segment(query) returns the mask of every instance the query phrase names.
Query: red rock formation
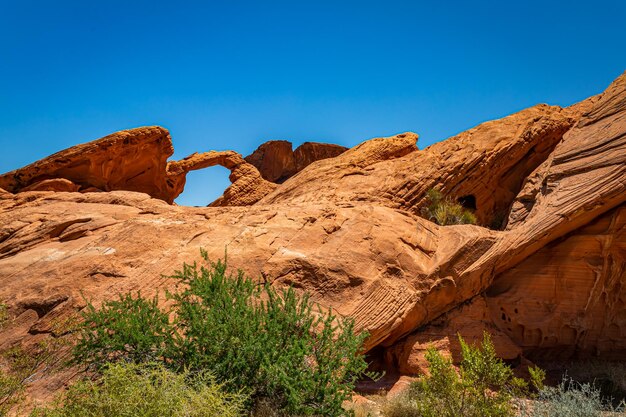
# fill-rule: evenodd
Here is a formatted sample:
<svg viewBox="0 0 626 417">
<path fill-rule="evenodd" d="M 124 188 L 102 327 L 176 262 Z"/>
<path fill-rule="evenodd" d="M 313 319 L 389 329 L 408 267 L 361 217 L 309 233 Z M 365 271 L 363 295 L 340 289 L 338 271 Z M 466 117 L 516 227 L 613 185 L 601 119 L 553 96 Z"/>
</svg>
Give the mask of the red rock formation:
<svg viewBox="0 0 626 417">
<path fill-rule="evenodd" d="M 264 179 L 276 183 L 281 183 L 288 178 L 292 176 L 296 173 L 296 165 L 291 142 L 282 140 L 273 140 L 262 144 L 251 154 L 245 158 L 246 161 L 256 167 L 259 171 Z"/>
<path fill-rule="evenodd" d="M 343 153 L 349 149 L 339 145 L 313 142 L 305 142 L 295 149 L 294 155 L 296 166 L 296 172 L 300 172 L 309 165 L 314 162 L 321 160 L 335 157 Z"/>
<path fill-rule="evenodd" d="M 254 167 L 246 162 L 240 155 L 233 151 L 217 152 L 213 151 L 201 154 L 193 154 L 180 161 L 167 162 L 168 157 L 174 153 L 169 131 L 160 127 L 143 127 L 118 132 L 94 141 L 67 149 L 22 168 L 0 175 L 0 187 L 12 192 L 37 191 L 107 191 L 122 190 L 142 192 L 171 204 L 184 189 L 186 174 L 190 171 L 221 164 L 232 171 L 230 177 L 232 184 L 216 205 L 248 205 L 254 203 L 274 189 L 275 185 L 265 181 Z"/>
<path fill-rule="evenodd" d="M 449 355 L 457 363 L 462 359 L 459 338 L 459 333 L 469 344 L 480 344 L 483 339 L 484 331 L 489 333 L 496 349 L 496 353 L 503 359 L 517 359 L 523 351 L 507 334 L 493 325 L 493 318 L 483 296 L 478 296 L 469 303 L 461 306 L 431 322 L 426 326 L 402 339 L 386 350 L 385 360 L 389 366 L 406 375 L 418 375 L 426 373 L 428 365 L 425 356 L 428 349 L 433 347 Z"/>
<path fill-rule="evenodd" d="M 567 356 L 601 356 L 607 359 L 626 358 L 626 205 L 622 205 L 597 218 L 585 226 L 545 246 L 522 262 L 498 276 L 488 290 L 486 299 L 493 323 L 516 344 L 526 351 L 528 355 L 556 358 Z"/>
<path fill-rule="evenodd" d="M 146 127 L 117 132 L 100 139 L 64 150 L 27 166 L 0 176 L 0 187 L 14 193 L 43 180 L 66 179 L 84 188 L 94 187 L 103 191 L 122 190 L 145 192 L 156 198 L 167 199 L 171 196 L 171 190 L 165 180 L 166 160 L 173 152 L 172 142 L 168 131 L 160 127 Z"/>
<path fill-rule="evenodd" d="M 409 136 L 406 145 L 398 156 L 404 158 L 365 158 L 366 164 L 354 165 L 350 158 L 351 150 L 335 158 L 319 162 L 286 183 L 264 199 L 264 203 L 327 201 L 333 203 L 349 201 L 369 201 L 418 213 L 425 202 L 426 191 L 438 187 L 447 195 L 458 198 L 471 196 L 475 203 L 476 214 L 481 224 L 490 225 L 505 220 L 507 211 L 521 187 L 526 176 L 546 159 L 567 130 L 572 127 L 580 115 L 571 110 L 566 111 L 556 106 L 539 105 L 499 120 L 484 123 L 468 131 L 419 151 L 415 145 L 416 136 Z"/>
<path fill-rule="evenodd" d="M 218 152 L 211 151 L 200 154 L 195 153 L 181 160 L 168 163 L 167 168 L 167 175 L 168 181 L 176 190 L 180 190 L 176 196 L 183 190 L 187 173 L 192 170 L 196 170 L 218 165 L 224 166 L 232 172 L 229 177 L 231 184 L 220 198 L 211 204 L 211 206 L 240 206 L 253 204 L 275 189 L 276 185 L 262 178 L 258 170 L 253 166 L 245 161 L 238 153 L 231 151 Z"/>
<path fill-rule="evenodd" d="M 256 167 L 260 172 L 263 178 L 274 183 L 282 183 L 286 180 L 312 163 L 319 160 L 331 158 L 339 155 L 348 149 L 339 145 L 311 142 L 305 142 L 293 152 L 291 142 L 279 140 L 265 142 L 261 145 L 250 155 L 245 158 L 245 160 Z"/>
<path fill-rule="evenodd" d="M 506 359 L 524 355 L 602 355 L 626 358 L 626 240 L 626 73 L 600 95 L 569 108 L 540 105 L 482 125 L 421 151 L 416 147 L 417 135 L 411 133 L 369 140 L 335 157 L 317 161 L 279 185 L 264 180 L 257 169 L 234 152 L 208 152 L 165 164 L 170 143 L 159 128 L 122 132 L 81 147 L 94 159 L 82 159 L 75 148 L 0 177 L 0 186 L 11 192 L 0 192 L 0 301 L 6 302 L 16 320 L 0 332 L 0 350 L 54 334 L 53 322 L 70 315 L 83 304 L 80 292 L 98 302 L 119 292 L 141 289 L 146 295 L 173 284 L 163 275 L 196 258 L 201 247 L 215 259 L 227 248 L 231 266 L 243 268 L 250 276 L 310 292 L 314 300 L 344 316 L 354 317 L 358 329 L 369 331 L 366 350 L 376 348 L 393 366 L 405 373 L 421 372 L 425 347 L 431 342 L 455 356 L 457 331 L 469 339 L 478 339 L 486 329 L 493 334 L 497 351 Z M 473 196 L 478 217 L 484 225 L 508 217 L 506 230 L 498 231 L 471 225 L 440 227 L 418 216 L 426 191 L 435 187 L 454 198 Z M 189 208 L 166 204 L 183 188 L 186 172 L 217 164 L 230 168 L 232 184 L 211 208 Z M 23 191 L 25 187 L 66 183 L 55 178 L 64 178 L 84 188 L 147 187 L 147 194 L 125 191 L 86 193 Z M 122 156 L 127 145 L 131 156 L 142 146 L 154 153 L 136 156 L 138 175 L 121 161 L 108 161 L 101 148 L 112 142 L 109 153 Z M 32 385 L 41 389 L 56 376 L 47 376 Z M 134 140 L 143 131 L 148 139 Z"/>
<path fill-rule="evenodd" d="M 58 178 L 54 179 L 51 179 L 39 181 L 32 184 L 21 189 L 20 192 L 29 191 L 44 191 L 67 192 L 74 192 L 78 191 L 81 187 L 69 180 L 62 178 Z"/>
</svg>

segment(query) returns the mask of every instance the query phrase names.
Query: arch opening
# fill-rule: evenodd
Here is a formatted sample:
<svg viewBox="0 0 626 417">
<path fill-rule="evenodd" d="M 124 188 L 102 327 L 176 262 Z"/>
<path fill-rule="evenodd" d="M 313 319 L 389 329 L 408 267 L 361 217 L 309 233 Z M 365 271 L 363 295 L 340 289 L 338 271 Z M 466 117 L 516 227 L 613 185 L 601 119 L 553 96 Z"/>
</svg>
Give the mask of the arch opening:
<svg viewBox="0 0 626 417">
<path fill-rule="evenodd" d="M 231 185 L 229 177 L 230 170 L 220 165 L 217 165 L 205 168 L 188 172 L 186 175 L 185 185 L 182 193 L 175 199 L 175 203 L 182 206 L 205 207 L 220 197 L 226 188 Z"/>
</svg>

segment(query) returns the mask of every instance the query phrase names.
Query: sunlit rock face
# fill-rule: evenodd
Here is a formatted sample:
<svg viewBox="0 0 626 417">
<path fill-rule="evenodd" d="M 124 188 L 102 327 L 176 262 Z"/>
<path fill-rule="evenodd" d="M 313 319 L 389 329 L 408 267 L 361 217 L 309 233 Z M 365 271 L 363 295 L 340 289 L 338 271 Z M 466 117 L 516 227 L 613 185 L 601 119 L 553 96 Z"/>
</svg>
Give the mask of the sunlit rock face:
<svg viewBox="0 0 626 417">
<path fill-rule="evenodd" d="M 568 108 L 540 104 L 499 120 L 487 122 L 449 139 L 419 151 L 415 133 L 372 139 L 346 151 L 309 145 L 302 151 L 272 141 L 260 147 L 263 155 L 245 159 L 235 151 L 211 151 L 168 162 L 173 150 L 169 133 L 161 127 L 130 129 L 66 150 L 0 177 L 0 297 L 15 320 L 0 331 L 0 351 L 20 343 L 27 349 L 39 340 L 63 335 L 56 324 L 82 308 L 84 297 L 100 302 L 120 292 L 141 290 L 146 296 L 173 286 L 166 276 L 186 262 L 199 261 L 199 248 L 205 249 L 214 260 L 228 252 L 229 265 L 261 281 L 309 292 L 314 301 L 342 316 L 354 318 L 358 328 L 369 333 L 365 349 L 378 352 L 385 365 L 408 375 L 423 371 L 425 349 L 432 344 L 458 357 L 457 333 L 471 340 L 482 338 L 483 330 L 492 333 L 498 354 L 504 358 L 595 356 L 626 359 L 626 74 L 619 77 L 604 93 Z M 231 185 L 210 208 L 179 207 L 171 203 L 183 190 L 187 172 L 219 164 L 231 170 Z M 439 226 L 419 216 L 429 190 L 435 188 L 475 212 L 479 225 Z M 61 386 L 67 375 L 44 376 L 29 389 L 50 392 Z"/>
</svg>

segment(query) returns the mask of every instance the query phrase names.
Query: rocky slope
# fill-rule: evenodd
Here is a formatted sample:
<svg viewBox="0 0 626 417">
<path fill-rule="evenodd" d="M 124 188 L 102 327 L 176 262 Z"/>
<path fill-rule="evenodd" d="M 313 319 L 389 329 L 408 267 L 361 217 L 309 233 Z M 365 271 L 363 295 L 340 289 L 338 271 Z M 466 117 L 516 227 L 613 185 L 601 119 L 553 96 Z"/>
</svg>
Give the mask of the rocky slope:
<svg viewBox="0 0 626 417">
<path fill-rule="evenodd" d="M 168 131 L 157 126 L 120 132 L 61 152 L 0 177 L 0 301 L 6 302 L 13 320 L 0 331 L 0 351 L 19 344 L 27 348 L 40 339 L 63 337 L 62 321 L 84 306 L 83 295 L 98 302 L 120 292 L 140 290 L 147 295 L 173 285 L 164 275 L 198 258 L 201 247 L 216 259 L 227 249 L 230 265 L 262 280 L 308 291 L 317 302 L 355 320 L 359 328 L 369 332 L 366 348 L 389 368 L 409 375 L 422 371 L 424 350 L 430 343 L 457 354 L 456 333 L 471 339 L 482 337 L 484 329 L 493 334 L 499 354 L 506 358 L 597 356 L 626 359 L 626 73 L 613 82 L 605 92 L 568 108 L 538 105 L 499 120 L 491 121 L 419 151 L 413 133 L 369 140 L 347 151 L 291 150 L 291 145 L 270 142 L 245 159 L 233 151 L 199 153 L 179 161 L 166 162 L 173 150 Z M 230 168 L 232 184 L 210 208 L 191 208 L 169 204 L 183 190 L 186 172 L 217 164 Z M 475 212 L 481 225 L 439 226 L 419 216 L 428 189 L 437 188 Z M 32 394 L 43 398 L 70 377 L 43 373 L 31 383 Z"/>
</svg>

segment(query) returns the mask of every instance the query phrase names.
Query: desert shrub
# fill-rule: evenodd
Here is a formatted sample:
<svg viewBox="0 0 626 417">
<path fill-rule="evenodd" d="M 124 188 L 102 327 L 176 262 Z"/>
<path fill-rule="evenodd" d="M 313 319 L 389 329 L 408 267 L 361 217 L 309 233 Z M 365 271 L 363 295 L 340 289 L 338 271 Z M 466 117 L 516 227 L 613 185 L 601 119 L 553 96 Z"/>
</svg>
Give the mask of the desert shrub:
<svg viewBox="0 0 626 417">
<path fill-rule="evenodd" d="M 117 301 L 105 302 L 99 311 L 91 306 L 86 310 L 82 335 L 75 351 L 77 360 L 90 364 L 112 360 L 140 363 L 146 358 L 159 361 L 176 372 L 186 369 L 193 371 L 208 370 L 231 392 L 245 391 L 253 402 L 270 401 L 275 409 L 293 414 L 335 416 L 344 414 L 341 405 L 350 395 L 356 380 L 364 374 L 367 364 L 359 353 L 365 334 L 356 335 L 352 320 L 340 320 L 331 313 L 316 310 L 306 295 L 299 295 L 291 288 L 278 291 L 269 286 L 257 284 L 240 271 L 236 275 L 228 274 L 226 262 L 209 262 L 203 251 L 207 266 L 186 265 L 173 276 L 179 283 L 178 292 L 168 293 L 171 307 L 165 312 L 158 308 L 156 300 L 145 300 L 140 296 L 124 295 Z"/>
<path fill-rule="evenodd" d="M 577 361 L 567 365 L 567 375 L 576 381 L 581 382 L 593 383 L 596 387 L 600 389 L 603 395 L 615 398 L 617 402 L 626 400 L 626 363 L 622 362 L 606 361 L 596 359 L 594 360 Z"/>
<path fill-rule="evenodd" d="M 521 416 L 544 417 L 558 417 L 562 416 L 575 417 L 599 417 L 605 415 L 606 410 L 616 412 L 624 411 L 623 405 L 615 409 L 608 400 L 602 398 L 600 389 L 589 383 L 579 383 L 569 378 L 565 377 L 559 385 L 555 387 L 551 387 L 547 386 L 540 390 L 538 398 L 530 407 L 524 407 L 521 411 Z"/>
<path fill-rule="evenodd" d="M 163 361 L 172 338 L 174 330 L 169 318 L 168 313 L 161 310 L 158 305 L 158 296 L 148 300 L 138 293 L 135 297 L 131 294 L 119 295 L 119 299 L 105 302 L 98 310 L 89 302 L 82 313 L 83 323 L 80 327 L 80 337 L 74 349 L 74 361 L 80 363 L 92 363 L 98 365 L 104 365 L 109 361 L 115 361 L 121 359 L 135 363 L 141 363 L 157 361 Z"/>
<path fill-rule="evenodd" d="M 427 202 L 425 207 L 423 207 L 421 212 L 423 217 L 440 225 L 475 224 L 477 220 L 473 212 L 465 208 L 460 204 L 448 198 L 444 197 L 440 191 L 432 189 L 427 192 Z"/>
<path fill-rule="evenodd" d="M 238 417 L 244 413 L 243 396 L 236 394 L 229 394 L 224 391 L 222 386 L 216 383 L 213 377 L 206 373 L 191 374 L 187 371 L 175 373 L 160 365 L 142 365 L 118 363 L 105 366 L 102 376 L 96 380 L 83 380 L 71 386 L 65 396 L 61 398 L 51 407 L 36 409 L 30 416 L 35 417 L 151 417 L 173 416 L 182 417 Z"/>
<path fill-rule="evenodd" d="M 450 360 L 434 349 L 427 350 L 426 357 L 429 367 L 429 375 L 424 375 L 418 380 L 412 383 L 406 392 L 388 401 L 384 407 L 385 415 L 391 417 L 486 417 L 513 416 L 514 412 L 512 398 L 527 391 L 527 384 L 521 379 L 514 377 L 512 370 L 496 356 L 494 347 L 488 334 L 485 333 L 481 346 L 477 347 L 469 345 L 459 336 L 462 352 L 462 360 L 457 371 Z"/>
</svg>

